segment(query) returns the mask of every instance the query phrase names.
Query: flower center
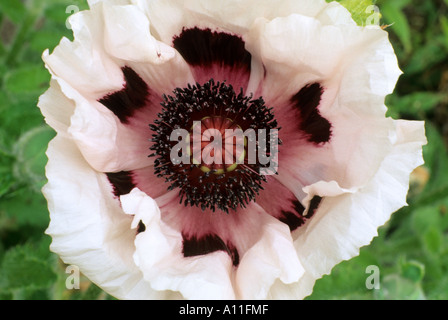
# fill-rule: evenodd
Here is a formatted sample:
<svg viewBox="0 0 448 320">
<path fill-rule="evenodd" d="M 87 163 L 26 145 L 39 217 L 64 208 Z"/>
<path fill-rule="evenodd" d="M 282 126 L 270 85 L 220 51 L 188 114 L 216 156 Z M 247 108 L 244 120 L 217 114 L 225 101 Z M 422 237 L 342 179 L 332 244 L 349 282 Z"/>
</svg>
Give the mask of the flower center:
<svg viewBox="0 0 448 320">
<path fill-rule="evenodd" d="M 218 209 L 227 212 L 243 207 L 255 199 L 266 180 L 265 175 L 275 174 L 277 149 L 279 143 L 277 125 L 271 110 L 266 107 L 262 98 L 252 100 L 241 92 L 237 95 L 231 86 L 211 80 L 203 85 L 198 84 L 175 89 L 172 96 L 163 96 L 162 111 L 150 127 L 154 131 L 151 150 L 155 152 L 150 156 L 155 156 L 155 172 L 158 177 L 164 178 L 169 190 L 179 189 L 180 201 L 187 205 L 199 207 L 203 210 L 210 209 L 214 211 Z"/>
<path fill-rule="evenodd" d="M 220 116 L 208 117 L 201 118 L 201 121 L 195 121 L 189 136 L 191 154 L 190 154 L 192 162 L 200 166 L 200 169 L 205 173 L 212 171 L 215 174 L 224 174 L 234 171 L 240 164 L 244 163 L 244 159 L 247 151 L 247 140 L 242 129 L 234 120 Z"/>
</svg>

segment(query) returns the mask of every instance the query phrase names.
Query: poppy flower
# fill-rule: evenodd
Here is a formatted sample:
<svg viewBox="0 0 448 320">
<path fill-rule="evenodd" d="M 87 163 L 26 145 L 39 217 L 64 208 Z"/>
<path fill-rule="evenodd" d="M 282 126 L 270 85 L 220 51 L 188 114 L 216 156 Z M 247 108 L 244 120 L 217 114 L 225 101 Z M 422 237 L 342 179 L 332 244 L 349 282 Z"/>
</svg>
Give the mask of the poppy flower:
<svg viewBox="0 0 448 320">
<path fill-rule="evenodd" d="M 426 142 L 423 123 L 386 118 L 385 96 L 391 93 L 401 72 L 387 33 L 379 27 L 358 27 L 346 9 L 337 3 L 327 3 L 323 0 L 184 0 L 112 0 L 90 2 L 90 10 L 79 12 L 70 18 L 75 40 L 63 39 L 50 55 L 48 50 L 42 56 L 52 76 L 50 88 L 40 99 L 39 105 L 48 124 L 58 132 L 48 149 L 47 184 L 44 189 L 52 219 L 47 232 L 52 238 L 51 248 L 65 263 L 77 265 L 84 274 L 107 292 L 120 299 L 302 299 L 311 293 L 315 280 L 330 272 L 337 263 L 353 257 L 376 236 L 378 227 L 387 222 L 393 212 L 405 205 L 410 173 L 422 163 L 422 145 Z M 252 131 L 239 142 L 224 135 L 217 146 L 210 151 L 211 136 L 228 130 Z M 184 148 L 175 149 L 181 138 L 183 132 Z"/>
</svg>

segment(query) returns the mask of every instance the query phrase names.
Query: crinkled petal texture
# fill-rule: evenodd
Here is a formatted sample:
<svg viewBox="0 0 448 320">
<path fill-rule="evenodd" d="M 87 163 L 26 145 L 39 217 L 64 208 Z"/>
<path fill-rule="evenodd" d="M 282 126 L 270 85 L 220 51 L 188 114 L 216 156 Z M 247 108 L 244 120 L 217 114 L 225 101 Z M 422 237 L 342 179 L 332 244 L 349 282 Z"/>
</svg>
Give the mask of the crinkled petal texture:
<svg viewBox="0 0 448 320">
<path fill-rule="evenodd" d="M 392 92 L 401 72 L 385 30 L 358 27 L 341 5 L 320 0 L 91 0 L 89 9 L 70 18 L 75 41 L 64 39 L 52 53 L 45 52 L 43 58 L 52 76 L 51 88 L 40 98 L 39 106 L 48 124 L 58 132 L 48 149 L 47 177 L 49 181 L 43 190 L 50 206 L 51 222 L 47 232 L 53 239 L 51 247 L 66 263 L 78 265 L 86 276 L 109 293 L 120 299 L 302 299 L 311 293 L 315 280 L 330 272 L 337 263 L 353 257 L 376 236 L 378 227 L 387 222 L 393 212 L 405 205 L 410 173 L 422 163 L 422 147 L 426 142 L 423 123 L 393 120 L 385 117 L 384 97 Z M 246 94 L 261 97 L 271 107 L 280 127 L 281 147 L 278 162 L 278 175 L 271 176 L 256 200 L 233 213 L 213 212 L 180 204 L 178 191 L 168 191 L 168 185 L 154 173 L 154 160 L 148 157 L 152 133 L 147 126 L 159 116 L 164 95 L 211 78 L 229 83 Z"/>
</svg>

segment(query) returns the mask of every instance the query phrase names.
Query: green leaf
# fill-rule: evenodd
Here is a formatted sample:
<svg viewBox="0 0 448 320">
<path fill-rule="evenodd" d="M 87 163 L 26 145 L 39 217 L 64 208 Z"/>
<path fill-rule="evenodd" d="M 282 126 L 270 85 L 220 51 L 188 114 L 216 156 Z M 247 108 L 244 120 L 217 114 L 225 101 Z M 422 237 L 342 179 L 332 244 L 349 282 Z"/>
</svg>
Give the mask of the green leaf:
<svg viewBox="0 0 448 320">
<path fill-rule="evenodd" d="M 15 185 L 16 184 L 13 178 L 8 174 L 8 170 L 11 170 L 7 167 L 4 167 L 0 168 L 0 198 L 10 192 L 10 191 Z"/>
<path fill-rule="evenodd" d="M 4 255 L 5 250 L 4 246 L 2 242 L 0 242 L 0 264 L 2 260 Z M 0 222 L 3 222 L 1 218 L 1 215 L 0 218 Z M 0 229 L 1 231 L 1 226 Z"/>
<path fill-rule="evenodd" d="M 429 286 L 429 290 L 425 290 L 426 293 L 427 291 L 428 299 L 435 300 L 448 300 L 448 275 L 446 271 L 442 274 L 442 277 L 437 279 L 437 281 L 435 281 Z M 447 265 L 445 262 L 445 266 Z"/>
<path fill-rule="evenodd" d="M 429 172 L 429 180 L 423 190 L 419 195 L 409 199 L 409 203 L 417 207 L 426 206 L 430 207 L 436 205 L 447 204 L 448 198 L 448 154 L 446 150 L 445 144 L 437 128 L 428 121 L 426 124 L 426 135 L 429 143 L 423 147 L 423 154 L 425 162 L 424 166 Z"/>
<path fill-rule="evenodd" d="M 60 41 L 61 37 L 61 32 L 53 30 L 43 30 L 38 33 L 31 39 L 30 46 L 34 51 L 40 55 L 47 49 L 51 49 L 55 47 Z"/>
<path fill-rule="evenodd" d="M 345 261 L 334 267 L 330 275 L 326 275 L 317 281 L 312 295 L 306 299 L 312 300 L 347 299 L 372 299 L 372 290 L 368 290 L 366 287 L 366 279 L 370 276 L 366 272 L 367 267 L 371 265 L 378 265 L 378 261 L 366 248 L 361 251 L 360 255 L 348 261 Z"/>
<path fill-rule="evenodd" d="M 40 111 L 37 107 L 38 95 L 44 91 L 40 91 L 35 93 L 13 94 L 5 95 L 6 97 L 5 103 L 1 109 L 0 107 L 0 119 L 1 123 L 0 130 L 4 132 L 4 136 L 1 137 L 0 143 L 3 143 L 3 146 L 10 150 L 16 145 L 19 138 L 27 132 L 36 128 L 44 125 L 44 120 Z"/>
<path fill-rule="evenodd" d="M 50 80 L 50 76 L 48 72 L 43 68 L 43 65 L 33 65 L 31 66 L 23 66 L 18 69 L 8 72 L 5 77 L 5 87 L 10 93 L 17 94 L 34 94 L 35 92 L 40 93 L 47 87 Z"/>
<path fill-rule="evenodd" d="M 387 104 L 390 110 L 399 115 L 410 115 L 419 118 L 425 118 L 426 113 L 430 112 L 439 104 L 445 101 L 448 101 L 448 94 L 436 92 L 415 92 L 405 96 L 394 95 L 390 95 L 387 99 Z"/>
<path fill-rule="evenodd" d="M 34 190 L 24 188 L 14 192 L 10 192 L 7 197 L 1 198 L 0 209 L 0 213 L 4 213 L 9 218 L 13 220 L 17 226 L 21 228 L 22 234 L 19 236 L 29 237 L 33 234 L 42 234 L 49 223 L 49 214 L 46 200 L 41 193 L 38 193 Z M 25 229 L 28 228 L 27 234 L 25 234 Z"/>
<path fill-rule="evenodd" d="M 4 13 L 10 20 L 16 23 L 20 23 L 26 13 L 26 8 L 23 3 L 22 1 L 14 0 L 4 0 L 0 1 L 0 12 Z"/>
<path fill-rule="evenodd" d="M 403 12 L 401 7 L 404 3 L 401 4 L 396 1 L 384 1 L 386 2 L 381 2 L 380 9 L 386 23 L 392 25 L 390 28 L 399 38 L 405 50 L 405 52 L 409 54 L 412 50 L 411 29 L 408 20 Z"/>
<path fill-rule="evenodd" d="M 443 242 L 441 231 L 437 226 L 431 226 L 425 233 L 423 237 L 424 241 L 425 247 L 430 252 L 434 254 L 438 254 L 441 252 L 442 246 L 442 240 Z"/>
<path fill-rule="evenodd" d="M 431 254 L 440 254 L 443 247 L 442 223 L 441 208 L 437 205 L 422 207 L 416 209 L 413 215 L 413 228 L 421 240 L 423 244 L 426 251 Z"/>
<path fill-rule="evenodd" d="M 55 135 L 54 131 L 47 126 L 42 126 L 29 131 L 22 136 L 15 145 L 14 152 L 17 160 L 14 167 L 14 172 L 16 179 L 27 183 L 36 190 L 40 190 L 43 186 L 46 180 L 45 175 L 45 166 L 47 162 L 47 158 L 45 153 L 49 142 Z"/>
<path fill-rule="evenodd" d="M 374 6 L 376 0 L 338 0 L 338 2 L 346 8 L 351 14 L 353 19 L 358 25 L 363 26 L 375 24 L 379 24 L 379 21 L 381 17 L 378 8 Z M 332 0 L 325 0 L 328 2 L 332 2 Z"/>
<path fill-rule="evenodd" d="M 422 281 L 425 273 L 425 266 L 421 263 L 417 261 L 408 261 L 401 264 L 401 273 L 403 277 L 411 280 L 415 283 L 418 283 Z"/>
<path fill-rule="evenodd" d="M 434 226 L 438 226 L 440 223 L 440 216 L 439 211 L 437 206 L 428 206 L 424 207 L 416 208 L 413 214 L 412 221 L 412 225 L 413 229 L 416 233 L 423 236 L 425 234 Z"/>
<path fill-rule="evenodd" d="M 413 54 L 410 61 L 408 62 L 404 68 L 404 71 L 408 76 L 416 74 L 420 72 L 424 72 L 430 68 L 442 62 L 446 59 L 447 55 L 446 51 L 444 49 L 444 40 L 443 35 L 435 35 L 431 38 L 430 38 L 423 44 L 418 47 Z"/>
<path fill-rule="evenodd" d="M 409 279 L 402 277 L 397 274 L 391 274 L 382 279 L 380 289 L 374 292 L 376 299 L 381 300 L 425 300 L 425 295 L 419 283 L 415 283 L 415 282 Z"/>
<path fill-rule="evenodd" d="M 371 0 L 341 0 L 340 3 L 348 10 L 349 10 L 352 15 L 352 17 L 357 24 L 361 26 L 370 25 L 374 23 L 379 23 L 380 15 L 376 8 L 373 7 L 374 2 Z"/>
<path fill-rule="evenodd" d="M 48 245 L 48 240 L 43 240 L 38 246 L 34 245 L 26 244 L 22 246 L 18 246 L 11 249 L 6 252 L 2 261 L 1 268 L 0 281 L 3 291 L 11 291 L 23 289 L 34 289 L 32 290 L 47 288 L 53 284 L 57 277 L 53 269 L 53 263 L 52 258 L 42 245 L 43 244 Z"/>
<path fill-rule="evenodd" d="M 442 16 L 440 17 L 440 21 L 442 29 L 442 30 L 444 37 L 444 44 L 447 51 L 448 49 L 448 19 L 446 16 Z"/>
</svg>

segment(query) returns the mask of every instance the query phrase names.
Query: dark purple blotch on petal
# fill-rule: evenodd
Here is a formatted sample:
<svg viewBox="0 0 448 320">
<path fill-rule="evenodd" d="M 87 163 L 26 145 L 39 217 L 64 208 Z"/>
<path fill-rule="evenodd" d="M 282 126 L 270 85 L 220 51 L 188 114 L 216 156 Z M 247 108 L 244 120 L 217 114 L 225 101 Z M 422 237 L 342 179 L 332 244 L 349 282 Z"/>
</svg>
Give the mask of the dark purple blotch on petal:
<svg viewBox="0 0 448 320">
<path fill-rule="evenodd" d="M 298 111 L 300 116 L 300 125 L 299 129 L 307 134 L 308 141 L 317 144 L 325 143 L 330 141 L 332 132 L 332 126 L 330 122 L 321 115 L 318 109 L 324 90 L 319 83 L 314 83 L 306 86 L 291 98 L 291 102 L 293 105 L 294 109 Z"/>
<path fill-rule="evenodd" d="M 198 66 L 209 67 L 215 64 L 222 66 L 226 66 L 235 67 L 250 72 L 251 66 L 251 54 L 245 48 L 245 44 L 242 38 L 238 36 L 223 32 L 214 32 L 209 29 L 200 29 L 196 27 L 189 29 L 184 29 L 180 35 L 174 38 L 173 43 L 174 48 L 180 53 L 187 63 L 193 66 Z"/>
<path fill-rule="evenodd" d="M 219 251 L 224 251 L 228 253 L 232 260 L 233 266 L 238 266 L 240 261 L 238 250 L 230 243 L 226 243 L 218 236 L 214 234 L 210 234 L 199 238 L 195 237 L 188 238 L 183 234 L 183 253 L 184 257 L 191 257 L 203 255 L 214 252 Z"/>
<path fill-rule="evenodd" d="M 322 197 L 316 195 L 311 199 L 310 203 L 306 216 L 308 219 L 312 217 L 316 212 L 323 199 Z"/>
<path fill-rule="evenodd" d="M 142 222 L 144 221 L 140 221 L 137 228 L 137 234 L 141 233 L 146 231 L 146 227 L 144 223 Z"/>
<path fill-rule="evenodd" d="M 145 107 L 149 98 L 149 88 L 145 81 L 132 69 L 128 67 L 123 67 L 122 70 L 125 82 L 122 90 L 109 94 L 99 100 L 99 102 L 113 112 L 119 119 L 122 123 L 127 124 L 129 119 L 133 116 L 134 112 Z"/>
<path fill-rule="evenodd" d="M 113 188 L 114 196 L 119 197 L 123 195 L 129 194 L 136 186 L 133 180 L 133 176 L 132 172 L 122 171 L 123 172 L 113 173 L 106 173 L 106 175 Z"/>
<path fill-rule="evenodd" d="M 297 200 L 291 200 L 291 202 L 292 206 L 291 206 L 290 210 L 282 210 L 281 213 L 281 217 L 279 217 L 279 220 L 284 223 L 288 225 L 291 231 L 295 230 L 304 224 L 306 219 L 304 218 L 303 214 L 305 210 L 305 207 Z"/>
<path fill-rule="evenodd" d="M 300 227 L 315 214 L 323 198 L 319 196 L 315 196 L 310 200 L 310 205 L 306 214 L 305 213 L 305 207 L 297 200 L 291 200 L 291 206 L 289 210 L 282 210 L 281 215 L 278 219 L 289 226 L 291 232 L 299 228 Z"/>
</svg>

